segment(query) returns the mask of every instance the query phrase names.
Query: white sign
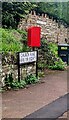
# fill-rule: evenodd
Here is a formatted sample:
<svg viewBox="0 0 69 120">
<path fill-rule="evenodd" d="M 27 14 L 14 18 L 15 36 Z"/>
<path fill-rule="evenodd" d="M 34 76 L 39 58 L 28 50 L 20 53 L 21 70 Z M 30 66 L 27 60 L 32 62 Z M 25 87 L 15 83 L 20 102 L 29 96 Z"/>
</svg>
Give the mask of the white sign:
<svg viewBox="0 0 69 120">
<path fill-rule="evenodd" d="M 33 51 L 31 52 L 27 52 L 19 53 L 19 63 L 21 64 L 25 63 L 34 62 L 37 60 L 37 51 Z"/>
<path fill-rule="evenodd" d="M 46 22 L 37 20 L 37 24 L 39 24 L 46 25 Z"/>
</svg>

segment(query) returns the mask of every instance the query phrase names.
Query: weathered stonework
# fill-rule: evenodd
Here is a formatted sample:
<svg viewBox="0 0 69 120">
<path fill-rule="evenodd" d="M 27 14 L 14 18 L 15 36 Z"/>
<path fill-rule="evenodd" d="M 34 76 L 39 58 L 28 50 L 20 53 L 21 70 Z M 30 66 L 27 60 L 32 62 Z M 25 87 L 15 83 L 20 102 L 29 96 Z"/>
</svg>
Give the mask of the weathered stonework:
<svg viewBox="0 0 69 120">
<path fill-rule="evenodd" d="M 27 15 L 26 19 L 21 19 L 19 24 L 18 27 L 18 28 L 22 30 L 26 30 L 29 28 L 27 27 L 34 26 L 40 26 L 41 28 L 41 39 L 42 37 L 47 39 L 49 41 L 61 43 L 65 43 L 65 39 L 66 37 L 68 44 L 69 42 L 69 33 L 68 35 L 69 31 L 69 28 L 67 28 L 62 24 L 61 23 L 59 27 L 59 23 L 58 23 L 54 20 L 49 18 L 46 14 L 44 16 L 42 13 L 42 16 L 36 15 L 35 11 L 33 15 L 32 12 L 28 15 Z M 16 61 L 17 60 L 13 58 L 11 54 L 12 53 L 7 53 L 9 54 L 5 56 L 4 54 L 4 58 L 2 62 L 1 61 L 2 57 L 0 54 L 0 76 L 2 79 L 0 81 L 4 86 L 4 81 L 6 73 L 7 74 L 12 73 L 14 80 L 17 80 L 18 78 L 18 71 L 17 64 L 15 64 L 15 62 L 13 64 L 13 61 Z M 35 73 L 36 67 L 36 65 L 34 64 L 30 65 L 26 65 L 21 67 L 20 70 L 21 76 L 21 80 L 25 78 L 27 75 Z M 43 58 L 42 56 L 39 56 L 42 60 L 44 63 Z M 16 55 L 15 53 L 15 58 L 17 58 Z"/>
<path fill-rule="evenodd" d="M 45 14 L 46 15 L 42 14 L 42 16 L 36 15 L 35 11 L 33 15 L 31 11 L 31 13 L 27 15 L 25 19 L 21 19 L 19 24 L 18 27 L 20 30 L 28 29 L 28 27 L 35 26 L 40 26 L 41 28 L 41 38 L 44 37 L 49 41 L 52 41 L 60 43 L 65 43 L 65 39 L 66 37 L 68 43 L 69 42 L 68 39 L 69 41 L 68 36 L 68 30 L 69 28 L 65 27 L 64 25 L 59 23 L 58 21 L 57 23 L 55 19 L 54 21 L 52 17 L 51 19 Z"/>
<path fill-rule="evenodd" d="M 4 56 L 3 61 L 2 62 L 3 64 L 1 69 L 2 71 L 0 71 L 1 74 L 0 74 L 2 79 L 0 81 L 4 87 L 4 80 L 6 76 L 6 73 L 8 75 L 12 73 L 12 75 L 14 80 L 18 80 L 18 65 L 15 63 L 12 64 L 11 56 L 12 56 L 11 53 L 8 53 L 8 55 Z M 29 75 L 29 74 L 35 74 L 35 71 L 36 71 L 36 66 L 35 63 L 34 64 L 30 64 L 30 65 L 24 65 L 20 67 L 20 79 L 23 80 L 25 77 L 27 77 L 27 75 Z M 15 57 L 16 57 L 16 54 L 15 54 Z M 10 61 L 10 63 L 7 62 Z M 5 60 L 5 59 L 7 59 Z M 4 62 L 5 61 L 5 62 Z"/>
</svg>

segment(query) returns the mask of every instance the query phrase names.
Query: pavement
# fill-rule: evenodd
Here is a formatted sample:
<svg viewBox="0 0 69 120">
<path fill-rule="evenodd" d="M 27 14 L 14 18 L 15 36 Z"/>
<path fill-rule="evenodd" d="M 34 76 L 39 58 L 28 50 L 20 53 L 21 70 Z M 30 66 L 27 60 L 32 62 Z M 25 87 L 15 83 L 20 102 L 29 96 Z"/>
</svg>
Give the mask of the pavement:
<svg viewBox="0 0 69 120">
<path fill-rule="evenodd" d="M 47 105 L 51 103 L 62 96 L 63 96 L 68 93 L 67 84 L 68 75 L 67 73 L 69 72 L 65 71 L 55 71 L 50 74 L 46 74 L 45 77 L 42 78 L 40 84 L 32 85 L 30 87 L 16 91 L 10 90 L 12 91 L 6 91 L 3 93 L 2 94 L 2 118 L 7 118 L 9 120 L 9 118 L 20 118 L 20 119 L 25 117 L 34 112 Z M 65 118 L 65 115 L 64 116 Z"/>
</svg>

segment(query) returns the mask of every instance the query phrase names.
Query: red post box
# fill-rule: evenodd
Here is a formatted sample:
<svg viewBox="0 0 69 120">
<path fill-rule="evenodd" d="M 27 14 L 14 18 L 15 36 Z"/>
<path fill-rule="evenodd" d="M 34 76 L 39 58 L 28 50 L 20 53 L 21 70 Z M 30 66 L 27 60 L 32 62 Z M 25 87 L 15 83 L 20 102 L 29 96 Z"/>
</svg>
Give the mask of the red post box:
<svg viewBox="0 0 69 120">
<path fill-rule="evenodd" d="M 34 27 L 30 27 L 28 30 L 28 46 L 33 47 L 40 47 L 40 43 L 41 45 L 40 40 L 41 28 L 37 26 L 32 26 Z"/>
</svg>

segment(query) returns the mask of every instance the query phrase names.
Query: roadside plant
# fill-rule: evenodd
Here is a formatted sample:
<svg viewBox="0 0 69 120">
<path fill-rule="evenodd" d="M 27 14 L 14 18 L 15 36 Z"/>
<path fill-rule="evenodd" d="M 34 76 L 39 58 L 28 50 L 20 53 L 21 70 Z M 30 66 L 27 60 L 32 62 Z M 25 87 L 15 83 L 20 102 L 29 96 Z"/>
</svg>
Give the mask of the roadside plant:
<svg viewBox="0 0 69 120">
<path fill-rule="evenodd" d="M 11 72 L 8 76 L 6 73 L 6 76 L 4 80 L 5 82 L 5 89 L 13 89 L 24 88 L 26 86 L 26 82 L 23 80 L 22 79 L 19 83 L 17 80 L 13 80 L 12 74 Z"/>
<path fill-rule="evenodd" d="M 64 63 L 58 55 L 58 48 L 57 44 L 52 42 L 48 42 L 47 40 L 43 39 L 41 42 L 41 46 L 39 54 L 42 56 L 39 58 L 38 67 L 39 69 L 44 70 L 46 68 L 56 70 L 64 70 L 66 67 L 67 66 L 66 63 Z"/>
<path fill-rule="evenodd" d="M 64 70 L 66 65 L 61 59 L 58 59 L 58 61 L 56 61 L 55 60 L 54 65 L 50 66 L 48 66 L 49 69 L 56 70 Z"/>
<path fill-rule="evenodd" d="M 27 76 L 24 80 L 20 80 L 20 82 L 16 81 L 18 80 L 13 80 L 13 77 L 11 72 L 8 76 L 7 73 L 4 80 L 5 82 L 5 86 L 3 87 L 7 90 L 8 89 L 18 89 L 26 87 L 26 85 L 30 84 L 34 84 L 38 82 L 38 80 L 35 75 L 30 74 L 30 75 Z"/>
<path fill-rule="evenodd" d="M 15 89 L 24 88 L 26 86 L 26 82 L 23 80 L 22 79 L 19 83 L 16 79 L 16 81 L 13 81 L 12 85 L 13 87 L 11 88 Z"/>
<path fill-rule="evenodd" d="M 35 75 L 29 74 L 31 75 L 29 75 L 25 78 L 25 82 L 28 84 L 34 84 L 38 82 L 38 80 Z"/>
</svg>

